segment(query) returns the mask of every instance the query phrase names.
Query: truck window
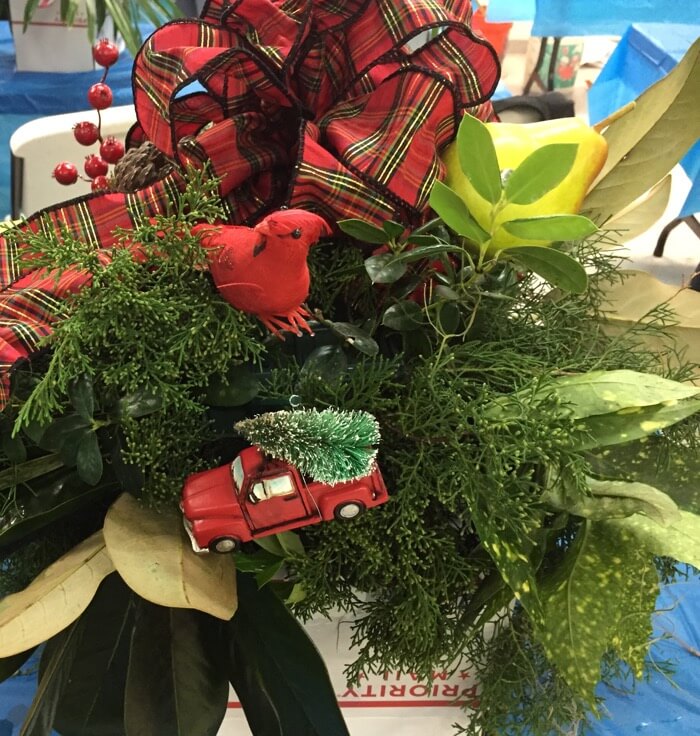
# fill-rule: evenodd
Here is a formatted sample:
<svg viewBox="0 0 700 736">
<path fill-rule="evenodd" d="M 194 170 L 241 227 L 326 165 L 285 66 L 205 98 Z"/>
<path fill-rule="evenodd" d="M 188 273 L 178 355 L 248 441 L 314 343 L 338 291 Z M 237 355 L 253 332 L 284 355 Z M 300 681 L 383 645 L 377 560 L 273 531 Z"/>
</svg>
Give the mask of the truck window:
<svg viewBox="0 0 700 736">
<path fill-rule="evenodd" d="M 238 455 L 232 464 L 232 472 L 233 480 L 237 490 L 241 490 L 244 478 L 244 474 L 240 457 Z"/>
<path fill-rule="evenodd" d="M 291 494 L 296 492 L 296 487 L 291 474 L 286 474 L 264 480 L 265 491 L 267 498 L 269 498 Z"/>
</svg>

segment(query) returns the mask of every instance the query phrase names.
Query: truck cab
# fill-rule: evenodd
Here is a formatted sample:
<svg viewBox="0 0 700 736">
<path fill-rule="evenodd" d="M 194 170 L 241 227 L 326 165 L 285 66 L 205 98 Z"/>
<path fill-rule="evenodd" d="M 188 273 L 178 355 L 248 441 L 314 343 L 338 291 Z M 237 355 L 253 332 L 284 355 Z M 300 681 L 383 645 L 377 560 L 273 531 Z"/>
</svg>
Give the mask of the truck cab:
<svg viewBox="0 0 700 736">
<path fill-rule="evenodd" d="M 182 500 L 185 527 L 196 552 L 228 552 L 236 550 L 242 542 L 332 519 L 351 519 L 363 511 L 388 500 L 388 494 L 380 472 L 376 466 L 370 474 L 358 479 L 331 485 L 318 482 L 304 476 L 291 464 L 265 456 L 257 447 L 249 447 L 242 451 L 230 464 L 188 476 L 183 487 Z"/>
</svg>

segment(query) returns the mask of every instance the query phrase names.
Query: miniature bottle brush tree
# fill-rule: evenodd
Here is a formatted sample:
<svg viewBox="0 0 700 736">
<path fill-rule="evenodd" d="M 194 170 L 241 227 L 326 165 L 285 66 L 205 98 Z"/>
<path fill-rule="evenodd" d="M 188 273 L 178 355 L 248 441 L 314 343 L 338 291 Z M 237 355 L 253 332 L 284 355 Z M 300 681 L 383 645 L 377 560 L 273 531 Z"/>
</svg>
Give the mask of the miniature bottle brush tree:
<svg viewBox="0 0 700 736">
<path fill-rule="evenodd" d="M 254 734 L 348 734 L 324 666 L 297 620 L 338 607 L 353 611 L 355 655 L 347 676 L 398 668 L 427 678 L 434 669 L 468 661 L 478 674 L 480 706 L 464 714 L 462 733 L 542 734 L 579 727 L 599 712 L 595 684 L 623 671 L 640 678 L 656 666 L 647 656 L 658 585 L 677 575 L 676 560 L 700 566 L 700 521 L 697 370 L 670 341 L 662 352 L 643 349 L 645 336 L 664 337 L 671 315 L 663 304 L 622 335 L 608 336 L 603 327 L 604 289 L 624 279 L 608 220 L 643 219 L 643 197 L 697 139 L 699 122 L 685 113 L 697 94 L 699 42 L 668 76 L 600 134 L 570 120 L 520 128 L 515 139 L 490 119 L 489 97 L 499 76 L 495 55 L 464 23 L 472 10 L 468 2 L 353 3 L 281 4 L 259 0 L 227 12 L 222 2 L 208 2 L 202 20 L 167 24 L 148 40 L 134 62 L 138 125 L 127 144 L 153 143 L 176 164 L 164 179 L 130 194 L 100 192 L 41 212 L 0 237 L 1 445 L 0 673 L 9 677 L 42 642 L 39 687 L 22 734 L 216 734 L 233 684 Z M 381 468 L 390 499 L 350 520 L 332 520 L 243 545 L 235 554 L 193 554 L 178 510 L 183 483 L 191 475 L 232 461 L 249 443 L 333 480 L 339 448 Z M 303 239 L 284 213 L 300 209 L 325 222 L 304 245 L 309 275 L 298 250 L 279 249 L 278 265 L 237 286 L 236 258 L 261 256 L 280 238 Z M 382 430 L 378 449 L 376 428 L 323 418 L 372 414 Z M 421 47 L 405 43 L 436 25 L 444 30 Z M 205 91 L 179 95 L 195 79 Z M 291 268 L 298 290 L 284 289 Z"/>
</svg>

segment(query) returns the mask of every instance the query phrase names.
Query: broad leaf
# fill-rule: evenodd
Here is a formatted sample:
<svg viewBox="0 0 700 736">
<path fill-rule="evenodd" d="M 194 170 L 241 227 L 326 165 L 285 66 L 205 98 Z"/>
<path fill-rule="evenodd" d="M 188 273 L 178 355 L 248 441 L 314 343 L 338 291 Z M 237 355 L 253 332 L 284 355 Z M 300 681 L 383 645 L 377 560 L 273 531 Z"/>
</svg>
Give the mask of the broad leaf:
<svg viewBox="0 0 700 736">
<path fill-rule="evenodd" d="M 4 548 L 26 539 L 31 535 L 48 525 L 87 507 L 110 498 L 118 491 L 118 485 L 112 479 L 95 486 L 89 486 L 80 479 L 74 470 L 60 469 L 17 489 L 17 501 L 19 510 L 17 514 L 4 516 L 0 520 L 0 549 Z"/>
<path fill-rule="evenodd" d="M 347 344 L 362 353 L 371 357 L 377 355 L 379 348 L 377 343 L 371 336 L 361 329 L 350 323 L 329 321 L 327 324 L 333 332 L 342 337 Z"/>
<path fill-rule="evenodd" d="M 392 263 L 407 263 L 431 259 L 431 260 L 448 253 L 463 254 L 465 249 L 457 245 L 442 243 L 437 243 L 426 245 L 419 245 L 414 248 L 405 250 L 401 253 L 393 257 Z"/>
<path fill-rule="evenodd" d="M 386 231 L 360 219 L 354 218 L 337 221 L 337 224 L 341 231 L 362 242 L 374 244 L 385 244 L 391 240 L 392 236 Z"/>
<path fill-rule="evenodd" d="M 143 598 L 158 605 L 180 608 L 194 608 L 224 620 L 229 620 L 236 610 L 235 566 L 232 559 L 225 555 L 198 555 L 194 553 L 183 527 L 181 515 L 177 513 L 159 512 L 144 507 L 129 494 L 123 494 L 110 508 L 104 521 L 104 536 L 108 551 L 116 569 L 130 588 Z"/>
<path fill-rule="evenodd" d="M 365 268 L 373 284 L 374 283 L 393 283 L 402 277 L 406 272 L 407 268 L 405 264 L 395 262 L 395 256 L 391 254 L 387 253 L 368 257 L 364 262 Z"/>
<path fill-rule="evenodd" d="M 102 531 L 96 533 L 67 553 L 41 573 L 27 588 L 0 601 L 0 656 L 5 657 L 24 651 L 48 639 L 67 627 L 85 610 L 92 599 L 101 581 L 115 569 L 106 551 Z"/>
<path fill-rule="evenodd" d="M 228 373 L 225 380 L 221 378 L 212 379 L 207 388 L 204 400 L 207 404 L 215 406 L 241 406 L 247 403 L 257 396 L 260 386 L 259 377 L 243 366 L 234 366 Z"/>
<path fill-rule="evenodd" d="M 82 627 L 79 619 L 52 638 L 47 644 L 42 654 L 43 675 L 35 693 L 34 698 L 20 730 L 19 736 L 50 736 L 56 710 L 69 679 Z"/>
<path fill-rule="evenodd" d="M 471 216 L 466 205 L 456 192 L 440 181 L 436 181 L 431 189 L 430 198 L 430 206 L 454 232 L 480 245 L 488 239 L 489 235 Z"/>
<path fill-rule="evenodd" d="M 80 619 L 80 635 L 76 643 L 74 660 L 70 672 L 70 677 L 61 695 L 55 712 L 54 728 L 62 734 L 99 734 L 103 736 L 123 736 L 124 694 L 133 621 L 133 595 L 118 575 L 112 574 L 103 581 L 94 598 Z M 40 683 L 45 674 L 46 661 L 42 660 L 39 676 Z"/>
<path fill-rule="evenodd" d="M 82 480 L 91 485 L 96 485 L 101 479 L 103 472 L 103 465 L 102 456 L 96 432 L 90 431 L 83 435 L 78 445 L 76 459 L 76 468 L 79 475 Z"/>
<path fill-rule="evenodd" d="M 549 283 L 565 291 L 575 293 L 582 293 L 586 290 L 588 283 L 588 277 L 582 265 L 575 259 L 563 252 L 547 246 L 537 246 L 533 245 L 513 247 L 503 251 L 507 257 L 515 259 L 528 269 L 537 274 Z"/>
<path fill-rule="evenodd" d="M 491 136 L 486 125 L 473 116 L 466 114 L 461 120 L 457 135 L 457 149 L 461 169 L 478 194 L 488 202 L 495 204 L 499 201 L 502 192 L 500 169 L 494 144 Z"/>
<path fill-rule="evenodd" d="M 662 526 L 645 516 L 637 514 L 623 519 L 611 520 L 608 524 L 621 531 L 633 535 L 637 543 L 644 546 L 648 551 L 656 555 L 670 557 L 676 560 L 690 564 L 700 569 L 700 515 L 685 511 L 680 511 L 681 517 L 668 526 Z"/>
<path fill-rule="evenodd" d="M 636 633 L 634 640 L 637 645 L 651 634 L 650 616 L 654 612 L 659 580 L 650 556 L 640 549 L 632 535 L 621 532 L 613 534 L 607 524 L 586 521 L 582 526 L 559 568 L 539 583 L 544 612 L 544 624 L 536 629 L 537 636 L 543 645 L 549 658 L 572 689 L 594 706 L 594 689 L 600 679 L 600 661 L 608 648 L 617 644 L 623 650 L 623 634 L 632 626 L 645 633 L 641 637 Z M 625 651 L 619 652 L 632 658 L 632 666 L 637 670 L 638 660 Z"/>
<path fill-rule="evenodd" d="M 592 221 L 585 217 L 578 215 L 550 215 L 511 220 L 500 224 L 507 232 L 518 237 L 531 240 L 570 241 L 582 239 L 594 233 L 598 228 Z"/>
<path fill-rule="evenodd" d="M 404 225 L 391 220 L 388 220 L 382 223 L 382 228 L 385 233 L 393 240 L 400 238 L 403 233 L 405 229 Z"/>
<path fill-rule="evenodd" d="M 664 177 L 700 137 L 700 117 L 697 113 L 698 91 L 700 87 L 700 38 L 689 49 L 682 60 L 663 78 L 650 87 L 638 98 L 634 109 L 611 124 L 604 132 L 608 145 L 608 158 L 597 182 L 584 201 L 582 209 L 598 222 L 604 221 L 621 210 L 647 191 Z"/>
<path fill-rule="evenodd" d="M 148 415 L 157 411 L 162 407 L 162 397 L 159 396 L 146 389 L 133 392 L 119 400 L 117 407 L 117 415 L 135 418 L 139 418 Z"/>
<path fill-rule="evenodd" d="M 337 345 L 324 345 L 313 350 L 306 359 L 300 371 L 300 378 L 305 379 L 310 378 L 322 381 L 329 384 L 334 384 L 345 374 L 348 368 L 348 360 L 343 348 Z"/>
<path fill-rule="evenodd" d="M 564 179 L 571 169 L 577 154 L 578 144 L 555 143 L 543 146 L 534 151 L 511 173 L 506 182 L 504 192 L 506 200 L 510 203 L 524 205 L 533 203 L 552 190 Z"/>
<path fill-rule="evenodd" d="M 615 237 L 616 244 L 622 244 L 644 233 L 655 223 L 660 219 L 665 212 L 669 201 L 671 192 L 672 177 L 670 173 L 651 189 L 605 223 L 605 230 L 617 231 Z"/>
<path fill-rule="evenodd" d="M 678 401 L 674 400 L 667 403 L 587 417 L 577 424 L 581 435 L 572 438 L 574 446 L 578 449 L 589 449 L 633 441 L 651 435 L 700 411 L 700 397 Z"/>
<path fill-rule="evenodd" d="M 228 697 L 228 683 L 221 659 L 221 648 L 217 636 L 219 628 L 212 619 L 196 611 L 161 607 L 141 600 L 137 607 L 130 654 L 125 696 L 124 720 L 127 736 L 152 736 L 157 733 L 172 736 L 216 736 L 226 712 Z"/>
<path fill-rule="evenodd" d="M 228 637 L 229 676 L 240 700 L 252 731 L 258 736 L 348 736 L 348 731 L 338 707 L 335 693 L 321 656 L 301 626 L 268 587 L 259 590 L 250 576 L 239 575 L 240 606 L 237 615 L 225 626 Z"/>
<path fill-rule="evenodd" d="M 683 510 L 700 513 L 700 449 L 682 448 L 673 448 L 670 452 L 663 440 L 653 435 L 644 439 L 626 444 L 608 447 L 588 457 L 594 472 L 603 477 L 623 477 L 629 480 L 653 485 L 668 495 Z"/>
<path fill-rule="evenodd" d="M 382 324 L 391 329 L 401 331 L 409 331 L 419 329 L 423 326 L 424 322 L 423 312 L 417 303 L 410 301 L 403 301 L 392 305 L 387 308 L 382 317 Z"/>
<path fill-rule="evenodd" d="M 89 422 L 92 420 L 95 406 L 92 378 L 86 373 L 73 381 L 69 387 L 69 398 L 74 409 L 85 421 Z"/>
</svg>

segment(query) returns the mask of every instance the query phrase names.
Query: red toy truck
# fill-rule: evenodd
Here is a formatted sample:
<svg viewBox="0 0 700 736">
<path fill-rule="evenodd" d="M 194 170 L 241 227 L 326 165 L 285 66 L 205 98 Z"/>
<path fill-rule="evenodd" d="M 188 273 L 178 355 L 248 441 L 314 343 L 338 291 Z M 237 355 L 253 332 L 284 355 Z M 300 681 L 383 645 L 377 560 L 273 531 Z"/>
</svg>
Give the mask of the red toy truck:
<svg viewBox="0 0 700 736">
<path fill-rule="evenodd" d="M 189 476 L 185 482 L 182 494 L 182 506 L 185 526 L 195 552 L 212 551 L 222 553 L 235 551 L 242 542 L 332 519 L 352 519 L 365 509 L 379 505 L 389 499 L 380 471 L 376 468 L 368 475 L 355 480 L 330 485 L 305 478 L 293 465 L 267 457 L 254 445 L 242 451 L 231 464 Z"/>
</svg>

